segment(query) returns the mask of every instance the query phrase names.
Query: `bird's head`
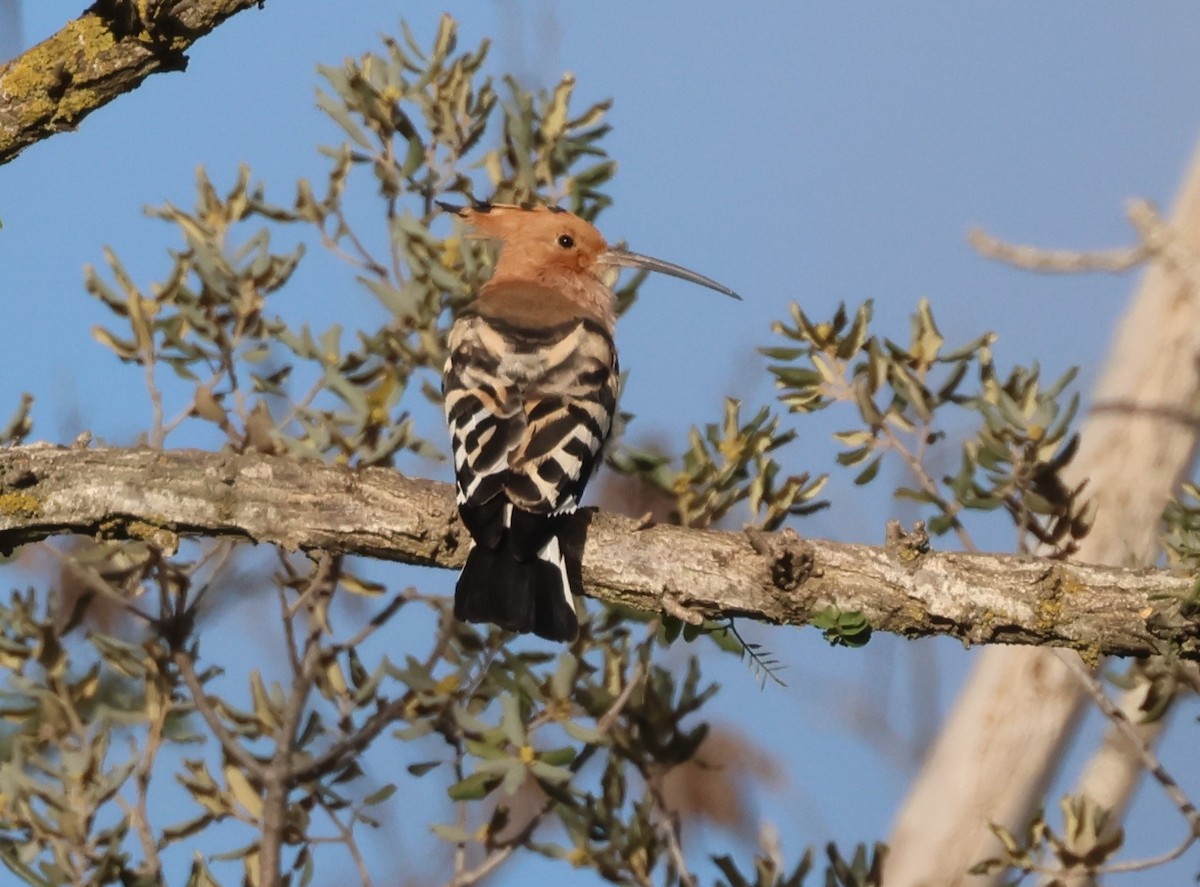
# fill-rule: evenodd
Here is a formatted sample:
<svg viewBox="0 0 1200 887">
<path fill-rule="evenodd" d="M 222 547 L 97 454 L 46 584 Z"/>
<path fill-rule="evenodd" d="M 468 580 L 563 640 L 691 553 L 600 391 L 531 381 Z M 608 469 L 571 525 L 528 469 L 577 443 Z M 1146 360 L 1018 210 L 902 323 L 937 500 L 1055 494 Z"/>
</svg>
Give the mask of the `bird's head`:
<svg viewBox="0 0 1200 887">
<path fill-rule="evenodd" d="M 595 227 L 572 213 L 556 207 L 497 204 L 477 204 L 467 208 L 439 202 L 443 209 L 460 217 L 472 227 L 478 236 L 499 241 L 503 246 L 492 280 L 535 282 L 550 287 L 594 291 L 598 283 L 612 299 L 611 287 L 618 267 L 639 268 L 666 274 L 696 283 L 735 298 L 741 298 L 736 292 L 704 276 L 669 262 L 610 246 Z"/>
<path fill-rule="evenodd" d="M 495 274 L 505 277 L 519 277 L 530 281 L 586 274 L 596 276 L 599 269 L 597 258 L 608 250 L 607 243 L 596 228 L 574 214 L 554 207 L 499 204 L 477 204 L 468 208 L 439 203 L 442 208 L 459 216 L 470 226 L 476 236 L 499 242 L 502 246 Z"/>
</svg>

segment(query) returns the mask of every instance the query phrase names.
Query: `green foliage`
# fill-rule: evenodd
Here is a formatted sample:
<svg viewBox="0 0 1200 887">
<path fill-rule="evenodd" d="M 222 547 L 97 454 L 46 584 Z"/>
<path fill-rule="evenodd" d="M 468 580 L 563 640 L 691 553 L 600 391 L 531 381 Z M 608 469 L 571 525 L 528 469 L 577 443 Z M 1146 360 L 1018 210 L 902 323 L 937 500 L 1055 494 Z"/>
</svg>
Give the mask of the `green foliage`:
<svg viewBox="0 0 1200 887">
<path fill-rule="evenodd" d="M 841 305 L 829 322 L 815 322 L 793 303 L 790 323 L 775 323 L 775 331 L 794 344 L 764 348 L 782 400 L 792 412 L 809 413 L 841 403 L 853 407 L 857 426 L 835 435 L 844 448 L 836 461 L 858 471 L 854 481 L 862 486 L 876 479 L 885 455 L 896 457 L 918 482 L 915 487 L 901 487 L 895 494 L 932 509 L 927 521 L 930 531 L 940 535 L 952 530 L 971 548 L 963 513 L 1007 509 L 1017 530 L 1019 549 L 1031 538 L 1061 556 L 1072 552 L 1089 527 L 1081 487 L 1070 488 L 1060 477 L 1075 452 L 1077 440 L 1069 431 L 1078 407 L 1078 396 L 1063 399 L 1074 370 L 1047 386 L 1041 384 L 1039 367 L 1013 369 L 1006 379 L 998 374 L 992 359 L 993 334 L 986 334 L 960 347 L 947 349 L 927 301 L 922 300 L 912 318 L 908 346 L 871 335 L 872 303 L 868 301 L 851 314 Z M 946 428 L 967 415 L 977 426 L 962 439 L 960 466 L 955 474 L 937 479 L 929 467 L 934 447 L 947 436 Z"/>
<path fill-rule="evenodd" d="M 1200 570 L 1200 488 L 1194 483 L 1184 483 L 1177 496 L 1169 502 L 1164 510 L 1164 543 L 1171 560 L 1183 568 L 1194 571 Z"/>
<path fill-rule="evenodd" d="M 384 51 L 321 70 L 331 92 L 319 92 L 318 103 L 343 130 L 349 141 L 324 150 L 330 169 L 320 192 L 301 179 L 290 207 L 271 203 L 244 167 L 228 193 L 220 196 L 204 171 L 199 172 L 195 210 L 166 205 L 150 213 L 178 228 L 184 242 L 164 280 L 147 290 L 137 285 L 112 250 L 105 253 L 112 284 L 89 267 L 85 284 L 125 329 L 98 326 L 93 334 L 120 358 L 146 367 L 155 417 L 149 441 L 158 447 L 187 420 L 216 425 L 230 448 L 285 452 L 302 457 L 333 458 L 359 465 L 390 465 L 401 451 L 436 459 L 442 452 L 443 430 L 421 432 L 415 425 L 409 392 L 440 403 L 438 380 L 452 308 L 462 304 L 489 268 L 483 246 L 452 235 L 440 239 L 429 230 L 437 215 L 434 197 L 473 192 L 470 170 L 484 169 L 487 188 L 497 200 L 559 199 L 583 216 L 594 216 L 605 202 L 598 190 L 612 174 L 613 165 L 595 143 L 608 129 L 602 122 L 608 103 L 595 104 L 573 118 L 567 112 L 574 81 L 567 76 L 551 94 L 529 95 L 510 80 L 511 102 L 499 103 L 493 81 L 482 73 L 488 46 L 457 54 L 454 22 L 446 16 L 430 52 L 423 52 L 406 30 L 403 43 L 386 38 Z M 284 251 L 272 250 L 272 233 L 282 226 L 299 232 L 346 262 L 369 297 L 383 309 L 388 319 L 376 330 L 358 331 L 351 346 L 338 324 L 319 331 L 289 324 L 274 306 L 305 255 L 305 243 Z M 384 246 L 369 223 L 352 220 L 344 197 L 360 172 L 368 172 L 380 198 Z M 192 384 L 173 413 L 167 409 L 155 374 L 161 365 Z M 498 125 L 505 135 L 501 146 L 484 151 L 481 136 Z M 632 300 L 636 279 L 622 291 L 623 302 Z"/>
<path fill-rule="evenodd" d="M 821 630 L 825 639 L 834 646 L 860 647 L 869 642 L 872 631 L 870 624 L 861 612 L 843 612 L 833 607 L 828 607 L 811 615 L 810 624 Z"/>
<path fill-rule="evenodd" d="M 137 646 L 98 634 L 90 638 L 90 656 L 64 643 L 50 607 L 31 591 L 14 595 L 0 609 L 0 657 L 9 673 L 0 700 L 2 754 L 0 767 L 0 861 L 25 882 L 36 885 L 134 883 L 146 872 L 128 850 L 127 839 L 139 828 L 139 812 L 121 796 L 136 796 L 144 789 L 143 778 L 152 766 L 166 735 L 183 742 L 187 709 L 173 703 L 164 647 L 153 639 Z M 136 726 L 146 739 L 141 749 L 118 741 L 121 730 Z"/>
<path fill-rule="evenodd" d="M 780 419 L 764 407 L 745 423 L 740 418 L 741 403 L 726 397 L 724 420 L 689 432 L 690 446 L 678 468 L 671 458 L 655 451 L 620 448 L 607 459 L 616 470 L 640 479 L 672 500 L 671 521 L 695 528 L 707 528 L 726 516 L 735 505 L 745 502 L 756 519 L 753 525 L 766 530 L 777 529 L 788 516 L 811 514 L 829 504 L 817 498 L 828 477 L 811 478 L 807 473 L 780 478 L 782 469 L 771 453 L 796 439 L 796 432 L 780 430 Z"/>
<path fill-rule="evenodd" d="M 663 634 L 658 617 L 630 621 L 611 611 L 593 620 L 572 648 L 552 651 L 509 644 L 507 634 L 457 623 L 445 597 L 392 589 L 328 553 L 255 555 L 227 543 L 195 545 L 155 536 L 149 541 L 83 541 L 55 555 L 62 568 L 49 594 L 18 595 L 0 614 L 0 660 L 9 668 L 0 716 L 9 724 L 0 771 L 1 863 L 32 884 L 174 883 L 162 860 L 172 847 L 197 847 L 186 883 L 216 886 L 238 867 L 245 883 L 306 884 L 329 868 L 333 846 L 361 861 L 360 838 L 435 783 L 448 817 L 432 827 L 461 886 L 476 882 L 518 850 L 564 860 L 614 883 L 693 882 L 680 850 L 680 820 L 660 793 L 665 774 L 692 759 L 709 731 L 701 710 L 716 692 L 692 656 L 681 671 L 655 662 Z M 318 102 L 344 136 L 322 151 L 328 170 L 319 184 L 300 180 L 288 202 L 273 201 L 245 167 L 224 192 L 201 169 L 193 208 L 166 205 L 150 211 L 181 238 L 159 282 L 142 286 L 113 249 L 105 251 L 105 272 L 87 268 L 86 288 L 111 314 L 93 336 L 119 359 L 141 369 L 152 410 L 146 443 L 166 447 L 181 430 L 214 438 L 231 451 L 257 450 L 366 466 L 440 456 L 445 429 L 420 427 L 421 401 L 437 404 L 449 319 L 488 272 L 489 253 L 438 218 L 434 199 L 481 193 L 500 201 L 549 200 L 591 219 L 610 201 L 604 189 L 615 168 L 601 146 L 608 102 L 572 111 L 573 79 L 535 96 L 507 77 L 501 87 L 485 72 L 488 44 L 460 51 L 453 21 L 446 16 L 430 49 L 408 34 L 339 67 L 324 67 Z M 681 519 L 706 525 L 744 503 L 765 528 L 814 509 L 823 479 L 785 475 L 773 455 L 795 436 L 765 409 L 746 422 L 730 400 L 723 421 L 696 432 L 678 470 L 659 460 L 653 471 L 678 500 Z M 209 608 L 264 591 L 276 597 L 282 636 L 273 663 L 229 676 L 206 659 L 203 626 Z M 370 329 L 315 328 L 290 317 L 286 297 L 317 250 L 341 259 L 382 321 Z M 150 800 L 165 782 L 185 791 L 193 810 L 180 822 L 159 822 Z M 376 740 L 396 743 L 409 763 L 396 775 L 367 772 L 364 754 Z M 375 643 L 377 634 L 415 617 L 431 623 L 420 650 Z M 712 636 L 768 673 L 778 664 L 724 626 Z M 29 432 L 26 402 L 0 437 L 12 444 Z M 372 192 L 370 212 L 349 196 Z M 627 307 L 640 276 L 618 294 Z"/>
<path fill-rule="evenodd" d="M 1177 495 L 1165 507 L 1163 517 L 1163 539 L 1168 558 L 1173 564 L 1194 574 L 1200 574 L 1200 487 L 1193 483 L 1184 483 Z M 1180 611 L 1185 617 L 1194 619 L 1200 612 L 1200 578 L 1196 579 L 1189 592 L 1180 603 Z"/>
</svg>

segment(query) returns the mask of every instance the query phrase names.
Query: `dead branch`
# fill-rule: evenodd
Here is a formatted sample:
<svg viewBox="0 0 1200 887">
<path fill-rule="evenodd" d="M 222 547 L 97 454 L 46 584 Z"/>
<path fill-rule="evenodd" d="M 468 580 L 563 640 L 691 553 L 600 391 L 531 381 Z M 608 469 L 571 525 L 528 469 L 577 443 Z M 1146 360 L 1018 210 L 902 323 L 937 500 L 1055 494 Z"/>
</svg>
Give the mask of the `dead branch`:
<svg viewBox="0 0 1200 887">
<path fill-rule="evenodd" d="M 1091 252 L 1046 248 L 1030 245 L 1008 243 L 980 228 L 973 228 L 968 231 L 966 239 L 971 246 L 984 257 L 1026 270 L 1043 273 L 1081 273 L 1098 272 L 1118 274 L 1130 271 L 1146 260 L 1150 253 L 1144 244 L 1121 248 Z"/>
</svg>

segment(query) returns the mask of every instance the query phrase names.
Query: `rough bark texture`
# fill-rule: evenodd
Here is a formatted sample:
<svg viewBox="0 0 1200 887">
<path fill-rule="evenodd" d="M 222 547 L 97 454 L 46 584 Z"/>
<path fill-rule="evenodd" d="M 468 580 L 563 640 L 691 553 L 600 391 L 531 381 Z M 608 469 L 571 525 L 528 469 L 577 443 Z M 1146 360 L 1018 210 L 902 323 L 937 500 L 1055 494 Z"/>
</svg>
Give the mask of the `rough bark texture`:
<svg viewBox="0 0 1200 887">
<path fill-rule="evenodd" d="M 874 629 L 910 636 L 949 634 L 969 643 L 1016 643 L 1070 647 L 1092 660 L 1103 655 L 1146 655 L 1169 648 L 1200 659 L 1200 635 L 1174 602 L 1190 589 L 1191 579 L 1162 571 L 1133 571 L 1008 556 L 924 552 L 922 539 L 898 534 L 883 548 L 798 539 L 791 531 L 769 534 L 693 530 L 638 522 L 600 512 L 581 516 L 585 587 L 598 599 L 672 614 L 691 621 L 735 615 L 800 626 L 827 608 L 863 614 Z M 177 451 L 65 448 L 42 444 L 0 450 L 0 552 L 62 533 L 147 539 L 170 551 L 181 536 L 231 537 L 298 550 L 331 550 L 427 566 L 458 567 L 465 557 L 467 538 L 458 522 L 450 486 L 379 469 L 356 470 L 274 456 Z"/>
<path fill-rule="evenodd" d="M 1018 830 L 1039 806 L 1083 707 L 1084 689 L 1055 651 L 994 648 L 983 653 L 896 819 L 883 881 L 891 887 L 997 883 L 1001 876 L 968 878 L 965 873 L 972 864 L 997 853 L 999 846 L 987 823 L 996 822 Z M 1080 451 L 1063 480 L 1071 486 L 1087 477 L 1096 517 L 1078 555 L 1079 560 L 1125 566 L 1152 562 L 1157 554 L 1162 509 L 1192 465 L 1200 420 L 1200 303 L 1190 265 L 1152 264 L 1118 329 L 1108 367 L 1094 394 L 1092 410 L 1082 430 Z M 1200 251 L 1200 155 L 1196 156 L 1170 224 L 1180 252 Z M 1126 790 L 1136 782 L 1126 773 Z"/>
<path fill-rule="evenodd" d="M 152 73 L 183 70 L 187 62 L 186 49 L 234 14 L 262 4 L 262 0 L 100 0 L 53 36 L 0 67 L 0 165 L 8 162 L 30 145 L 57 132 L 73 129 L 91 112 L 135 88 Z"/>
</svg>

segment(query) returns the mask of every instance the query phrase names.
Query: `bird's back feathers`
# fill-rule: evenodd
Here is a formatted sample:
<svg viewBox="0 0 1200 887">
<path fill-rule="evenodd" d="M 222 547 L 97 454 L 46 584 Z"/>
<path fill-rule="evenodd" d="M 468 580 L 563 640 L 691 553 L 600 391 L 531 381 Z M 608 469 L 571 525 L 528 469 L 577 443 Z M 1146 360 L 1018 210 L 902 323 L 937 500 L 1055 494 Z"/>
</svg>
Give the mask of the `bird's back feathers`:
<svg viewBox="0 0 1200 887">
<path fill-rule="evenodd" d="M 476 544 L 456 588 L 455 615 L 469 621 L 488 621 L 516 631 L 531 631 L 555 639 L 571 639 L 577 631 L 572 595 L 581 593 L 578 564 L 570 563 L 562 542 L 566 521 L 575 510 L 609 432 L 616 405 L 618 378 L 616 352 L 609 332 L 602 323 L 580 311 L 548 311 L 535 319 L 516 312 L 493 313 L 483 298 L 458 318 L 449 337 L 450 352 L 443 378 L 445 409 L 453 444 L 459 511 Z"/>
</svg>

